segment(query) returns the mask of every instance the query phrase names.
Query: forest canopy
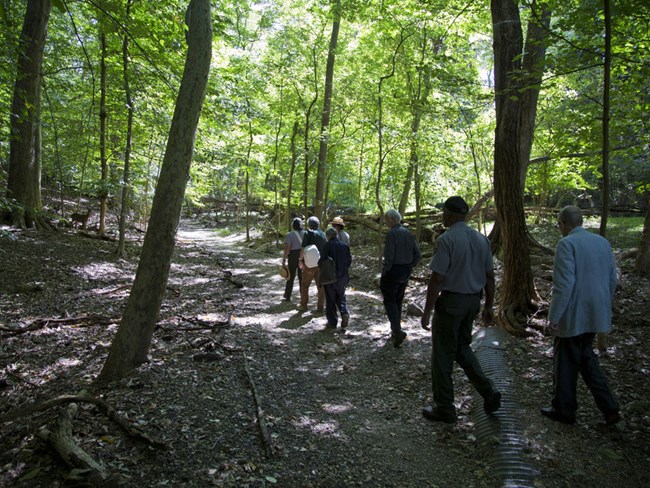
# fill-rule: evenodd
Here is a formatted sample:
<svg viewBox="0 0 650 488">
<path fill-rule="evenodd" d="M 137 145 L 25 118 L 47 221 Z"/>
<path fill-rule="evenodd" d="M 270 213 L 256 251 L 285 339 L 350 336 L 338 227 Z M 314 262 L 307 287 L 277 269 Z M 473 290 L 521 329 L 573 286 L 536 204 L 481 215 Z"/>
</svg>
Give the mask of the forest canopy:
<svg viewBox="0 0 650 488">
<path fill-rule="evenodd" d="M 432 207 L 453 192 L 475 203 L 492 188 L 495 117 L 491 18 L 488 1 L 345 0 L 235 1 L 219 1 L 213 12 L 213 59 L 186 194 L 186 204 L 195 208 L 238 205 L 276 207 L 276 214 L 307 213 L 315 203 L 317 174 L 322 170 L 325 207 L 375 213 L 379 205 L 407 210 Z M 152 2 L 103 0 L 95 1 L 53 2 L 41 70 L 41 149 L 43 188 L 106 200 L 110 206 L 118 207 L 129 137 L 130 170 L 128 208 L 134 219 L 146 218 L 162 160 L 183 65 L 186 1 Z M 600 205 L 605 18 L 601 1 L 519 2 L 522 26 L 535 19 L 542 5 L 551 18 L 544 39 L 546 51 L 524 196 L 529 204 L 557 206 L 568 203 Z M 610 147 L 611 207 L 642 208 L 650 174 L 647 115 L 650 103 L 648 22 L 650 14 L 647 2 L 635 0 L 612 5 Z M 11 111 L 22 24 L 27 0 L 0 4 L 2 26 L 0 104 L 3 115 L 0 130 L 0 178 L 5 187 L 9 160 L 10 123 Z M 328 126 L 322 124 L 331 23 L 339 15 L 340 25 L 335 51 Z M 327 142 L 326 161 L 318 161 L 321 141 Z M 514 98 L 532 88 L 524 83 Z M 130 102 L 125 103 L 125 87 L 130 88 Z M 128 59 L 124 57 L 124 40 L 128 40 Z"/>
</svg>

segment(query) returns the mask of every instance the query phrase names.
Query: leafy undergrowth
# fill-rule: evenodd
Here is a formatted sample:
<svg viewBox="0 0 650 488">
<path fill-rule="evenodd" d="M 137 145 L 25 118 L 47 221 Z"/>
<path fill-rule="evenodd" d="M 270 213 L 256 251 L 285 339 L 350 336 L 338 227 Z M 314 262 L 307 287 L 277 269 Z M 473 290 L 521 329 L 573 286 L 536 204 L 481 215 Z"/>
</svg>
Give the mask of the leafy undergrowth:
<svg viewBox="0 0 650 488">
<path fill-rule="evenodd" d="M 404 316 L 408 340 L 397 350 L 388 341 L 389 330 L 376 284 L 377 249 L 353 246 L 353 266 L 348 299 L 352 315 L 349 331 L 343 335 L 324 331 L 325 319 L 313 311 L 314 289 L 310 312 L 297 312 L 297 286 L 291 303 L 281 302 L 283 282 L 277 274 L 281 253 L 279 245 L 260 238 L 245 246 L 240 235 L 226 236 L 186 223 L 182 226 L 159 323 L 153 338 L 150 361 L 128 378 L 93 391 L 92 382 L 103 365 L 134 276 L 138 243 L 129 246 L 129 259 L 115 260 L 113 243 L 87 238 L 73 231 L 42 233 L 6 230 L 0 236 L 0 313 L 2 318 L 0 418 L 55 397 L 86 390 L 104 401 L 133 426 L 167 446 L 161 450 L 127 434 L 91 404 L 82 403 L 73 424 L 74 440 L 108 471 L 112 484 L 126 487 L 203 486 L 244 487 L 488 487 L 504 485 L 491 464 L 495 441 L 478 441 L 473 407 L 479 402 L 460 369 L 455 371 L 456 399 L 460 419 L 458 425 L 436 425 L 422 419 L 420 409 L 430 402 L 430 343 L 416 316 Z M 506 354 L 516 394 L 525 458 L 538 472 L 530 487 L 575 487 L 644 486 L 650 474 L 650 362 L 646 345 L 650 336 L 648 283 L 633 276 L 624 261 L 622 286 L 615 303 L 615 329 L 602 363 L 623 406 L 624 423 L 614 428 L 601 428 L 599 413 L 581 382 L 579 390 L 580 407 L 577 426 L 557 425 L 539 415 L 539 407 L 549 403 L 551 391 L 551 340 L 542 334 L 543 312 L 531 318 L 530 337 L 510 341 Z M 83 486 L 36 433 L 43 427 L 53 430 L 64 408 L 59 406 L 3 423 L 0 441 L 0 485 L 18 487 Z M 550 257 L 535 256 L 536 285 L 543 299 L 548 298 L 551 275 Z M 410 302 L 421 302 L 425 285 L 415 279 L 406 293 Z M 258 412 L 269 435 L 266 445 L 260 434 Z M 415 277 L 426 278 L 425 262 L 416 269 Z M 200 353 L 211 353 L 211 361 L 200 360 Z"/>
</svg>

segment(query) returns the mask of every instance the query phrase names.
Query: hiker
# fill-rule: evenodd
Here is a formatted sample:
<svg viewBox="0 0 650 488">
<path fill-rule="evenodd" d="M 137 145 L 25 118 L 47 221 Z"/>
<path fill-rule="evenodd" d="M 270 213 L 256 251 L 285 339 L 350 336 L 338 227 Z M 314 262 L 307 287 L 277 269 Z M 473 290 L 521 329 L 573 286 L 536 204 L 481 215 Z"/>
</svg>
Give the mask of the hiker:
<svg viewBox="0 0 650 488">
<path fill-rule="evenodd" d="M 304 235 L 302 218 L 294 218 L 292 222 L 292 230 L 286 234 L 284 252 L 282 260 L 282 267 L 287 266 L 289 273 L 289 277 L 286 282 L 283 301 L 290 301 L 295 279 L 297 274 L 299 287 L 301 282 L 302 272 L 298 265 L 300 256 L 302 240 Z"/>
<path fill-rule="evenodd" d="M 337 231 L 337 236 L 340 241 L 349 246 L 350 246 L 350 237 L 348 233 L 344 230 L 345 224 L 343 219 L 341 216 L 336 216 L 329 224 Z"/>
<path fill-rule="evenodd" d="M 426 406 L 422 411 L 423 416 L 429 420 L 450 423 L 457 423 L 452 376 L 454 360 L 461 366 L 471 383 L 482 396 L 484 411 L 490 415 L 501 407 L 501 395 L 484 373 L 471 347 L 473 321 L 480 310 L 482 291 L 487 292 L 482 316 L 487 323 L 493 319 L 493 306 L 495 283 L 490 242 L 484 235 L 466 225 L 465 220 L 469 209 L 467 204 L 461 197 L 455 196 L 445 200 L 443 211 L 443 224 L 448 230 L 439 236 L 437 243 L 438 247 L 430 262 L 431 274 L 427 290 L 426 302 L 421 322 L 423 329 L 432 330 L 432 374 L 433 406 Z M 435 311 L 431 322 L 431 311 Z"/>
<path fill-rule="evenodd" d="M 338 320 L 337 311 L 341 313 L 341 330 L 344 331 L 348 325 L 350 316 L 348 311 L 345 291 L 349 281 L 349 276 L 348 271 L 352 261 L 350 250 L 349 246 L 341 241 L 338 237 L 338 233 L 335 228 L 329 227 L 326 232 L 327 243 L 319 260 L 319 267 L 329 258 L 333 259 L 335 266 L 333 279 L 336 280 L 331 283 L 323 284 L 326 300 L 326 308 L 327 328 L 336 329 Z M 324 273 L 322 273 L 320 278 L 324 278 Z"/>
<path fill-rule="evenodd" d="M 395 209 L 390 209 L 385 213 L 384 218 L 385 223 L 389 228 L 385 241 L 380 286 L 383 297 L 386 313 L 390 323 L 391 331 L 391 337 L 394 347 L 399 347 L 407 335 L 401 328 L 401 321 L 402 305 L 407 284 L 410 277 L 412 268 L 421 260 L 421 253 L 412 233 L 401 225 L 401 215 Z"/>
<path fill-rule="evenodd" d="M 319 270 L 318 261 L 323 251 L 326 241 L 324 232 L 319 228 L 320 224 L 319 219 L 314 216 L 310 216 L 307 221 L 308 228 L 302 240 L 300 254 L 300 260 L 299 264 L 302 270 L 302 278 L 300 284 L 300 290 L 301 298 L 299 311 L 306 311 L 309 298 L 309 289 L 312 281 L 315 281 L 317 288 L 317 312 L 322 313 L 325 299 L 324 291 L 318 282 Z"/>
<path fill-rule="evenodd" d="M 577 407 L 576 390 L 578 373 L 582 376 L 607 424 L 612 425 L 620 421 L 619 403 L 613 396 L 593 349 L 593 343 L 596 333 L 610 332 L 612 328 L 612 299 L 618 284 L 618 279 L 615 261 L 610 244 L 605 238 L 584 229 L 581 209 L 575 206 L 566 206 L 559 212 L 557 225 L 563 237 L 558 242 L 554 261 L 552 294 L 548 317 L 549 329 L 554 336 L 554 368 L 553 372 L 554 396 L 550 407 L 542 408 L 541 413 L 552 420 L 567 424 L 575 424 Z"/>
</svg>

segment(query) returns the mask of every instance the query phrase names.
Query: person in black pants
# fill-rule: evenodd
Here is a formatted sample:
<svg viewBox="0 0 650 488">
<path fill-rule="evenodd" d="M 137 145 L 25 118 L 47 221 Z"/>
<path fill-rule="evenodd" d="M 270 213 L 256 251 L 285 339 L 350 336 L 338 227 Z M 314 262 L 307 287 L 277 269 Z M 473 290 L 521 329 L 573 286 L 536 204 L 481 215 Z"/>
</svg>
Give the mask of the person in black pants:
<svg viewBox="0 0 650 488">
<path fill-rule="evenodd" d="M 284 301 L 290 301 L 296 275 L 298 278 L 298 283 L 300 288 L 302 273 L 299 264 L 300 253 L 302 248 L 301 246 L 304 234 L 302 218 L 294 218 L 292 222 L 292 230 L 286 235 L 284 243 L 285 243 L 284 252 L 282 262 L 283 266 L 287 265 L 289 272 L 289 277 L 285 284 Z"/>
<path fill-rule="evenodd" d="M 412 233 L 401 225 L 401 215 L 395 209 L 389 209 L 384 216 L 385 223 L 389 228 L 385 242 L 380 287 L 383 297 L 385 310 L 390 323 L 391 331 L 391 337 L 394 347 L 399 347 L 407 335 L 401 328 L 401 320 L 402 306 L 408 281 L 410 277 L 412 269 L 421 259 L 421 253 Z"/>
<path fill-rule="evenodd" d="M 578 373 L 582 376 L 604 418 L 606 424 L 611 425 L 621 420 L 619 403 L 613 395 L 593 349 L 593 342 L 597 333 L 606 333 L 612 331 L 612 300 L 618 284 L 618 278 L 615 260 L 610 244 L 606 239 L 583 228 L 581 210 L 575 206 L 566 206 L 558 214 L 558 227 L 563 237 L 558 243 L 554 260 L 552 296 L 548 316 L 551 333 L 555 335 L 554 344 L 554 395 L 550 406 L 541 409 L 541 413 L 552 420 L 567 424 L 575 424 L 578 405 L 576 392 Z"/>
<path fill-rule="evenodd" d="M 326 232 L 327 243 L 325 245 L 322 255 L 319 260 L 319 267 L 327 258 L 332 258 L 336 266 L 336 282 L 324 285 L 326 304 L 325 308 L 327 321 L 327 328 L 336 328 L 338 320 L 337 315 L 337 309 L 341 316 L 341 330 L 345 331 L 348 324 L 350 316 L 347 306 L 345 291 L 349 281 L 349 275 L 348 271 L 352 261 L 350 250 L 349 246 L 338 239 L 338 233 L 335 228 L 329 227 Z"/>
<path fill-rule="evenodd" d="M 437 239 L 438 248 L 430 263 L 431 275 L 428 286 L 425 306 L 421 324 L 424 329 L 432 328 L 432 385 L 434 405 L 424 407 L 421 414 L 429 420 L 455 423 L 457 419 L 454 402 L 454 394 L 452 377 L 454 360 L 462 367 L 471 383 L 483 397 L 485 413 L 491 414 L 501 407 L 501 395 L 484 373 L 470 346 L 473 322 L 480 310 L 482 290 L 485 290 L 486 296 L 483 318 L 487 323 L 492 320 L 495 283 L 490 243 L 486 237 L 464 223 L 469 207 L 461 197 L 455 196 L 446 200 L 443 210 L 443 224 L 449 229 Z M 431 322 L 431 313 L 435 306 L 435 313 Z"/>
</svg>

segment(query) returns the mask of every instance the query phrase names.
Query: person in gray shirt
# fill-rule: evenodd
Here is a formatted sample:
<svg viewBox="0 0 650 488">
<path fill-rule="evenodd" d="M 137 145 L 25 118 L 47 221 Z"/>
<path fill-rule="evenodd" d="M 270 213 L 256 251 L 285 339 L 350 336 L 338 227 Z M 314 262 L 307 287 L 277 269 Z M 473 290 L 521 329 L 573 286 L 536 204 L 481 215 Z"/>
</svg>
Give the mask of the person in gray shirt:
<svg viewBox="0 0 650 488">
<path fill-rule="evenodd" d="M 454 403 L 454 394 L 452 377 L 454 360 L 462 367 L 471 383 L 483 397 L 485 413 L 491 414 L 501 407 L 501 395 L 484 373 L 470 346 L 473 322 L 480 310 L 482 291 L 486 292 L 485 305 L 482 318 L 489 323 L 493 318 L 493 306 L 495 283 L 490 243 L 485 236 L 466 225 L 465 220 L 469 209 L 467 203 L 458 195 L 445 200 L 443 211 L 443 225 L 449 229 L 437 239 L 438 248 L 430 263 L 431 275 L 428 286 L 425 306 L 421 324 L 425 330 L 432 329 L 432 383 L 434 406 L 425 406 L 421 414 L 429 420 L 455 424 L 457 418 Z M 435 313 L 431 322 L 431 314 L 435 306 Z"/>
<path fill-rule="evenodd" d="M 383 297 L 385 310 L 390 323 L 391 331 L 391 337 L 394 347 L 399 347 L 407 335 L 401 328 L 401 319 L 402 305 L 407 285 L 412 269 L 421 260 L 421 253 L 412 233 L 401 225 L 401 215 L 395 209 L 390 209 L 385 213 L 384 220 L 389 229 L 385 242 L 380 287 Z"/>
</svg>

